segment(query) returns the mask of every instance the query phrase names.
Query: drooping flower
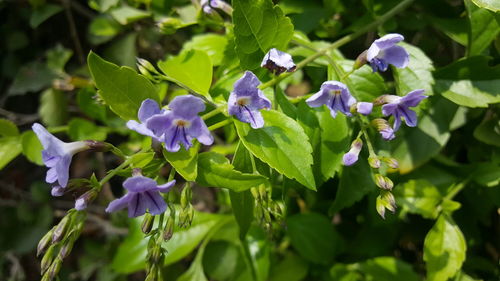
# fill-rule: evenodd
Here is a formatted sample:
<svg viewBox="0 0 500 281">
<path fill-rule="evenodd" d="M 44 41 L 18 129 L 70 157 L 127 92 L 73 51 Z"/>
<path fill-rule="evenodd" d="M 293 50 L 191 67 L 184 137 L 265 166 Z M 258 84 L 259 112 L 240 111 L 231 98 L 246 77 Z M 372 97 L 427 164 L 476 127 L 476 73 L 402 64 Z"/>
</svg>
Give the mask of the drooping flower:
<svg viewBox="0 0 500 281">
<path fill-rule="evenodd" d="M 358 161 L 359 154 L 362 148 L 363 144 L 363 142 L 358 138 L 353 141 L 351 145 L 350 149 L 348 152 L 344 154 L 343 159 L 343 165 L 346 166 L 350 166 L 354 164 Z"/>
<path fill-rule="evenodd" d="M 373 103 L 365 102 L 360 102 L 356 103 L 356 111 L 361 114 L 365 115 L 369 115 L 372 111 L 373 107 Z"/>
<path fill-rule="evenodd" d="M 261 83 L 257 77 L 251 71 L 246 71 L 244 75 L 234 84 L 234 89 L 231 93 L 228 100 L 228 113 L 237 117 L 241 121 L 250 124 L 253 129 L 264 127 L 264 121 L 260 111 L 262 109 L 269 109 L 271 106 L 271 102 L 267 99 L 262 91 L 258 87 Z"/>
<path fill-rule="evenodd" d="M 146 126 L 160 141 L 164 143 L 166 149 L 171 152 L 177 152 L 180 148 L 181 142 L 186 150 L 192 146 L 192 139 L 195 138 L 201 143 L 207 145 L 211 145 L 214 139 L 203 120 L 197 114 L 205 110 L 205 104 L 200 98 L 190 95 L 176 96 L 169 104 L 170 111 L 163 114 L 155 114 L 146 121 Z"/>
<path fill-rule="evenodd" d="M 276 49 L 277 48 L 272 48 L 264 57 L 260 66 L 268 69 L 277 76 L 284 72 L 291 72 L 295 71 L 296 67 L 295 63 L 294 63 L 291 55 Z"/>
<path fill-rule="evenodd" d="M 399 68 L 403 68 L 407 66 L 409 62 L 409 54 L 403 47 L 395 45 L 405 39 L 402 35 L 394 33 L 392 34 L 388 34 L 374 41 L 371 45 L 367 51 L 366 56 L 367 61 L 371 66 L 374 72 L 379 71 L 383 72 L 387 70 L 389 63 Z"/>
<path fill-rule="evenodd" d="M 204 12 L 208 14 L 212 14 L 214 11 L 214 9 L 220 9 L 224 11 L 226 13 L 230 15 L 232 14 L 232 7 L 227 3 L 221 0 L 200 0 L 200 4 Z"/>
<path fill-rule="evenodd" d="M 395 138 L 395 133 L 393 129 L 386 120 L 381 118 L 377 118 L 377 119 L 372 120 L 372 123 L 377 130 L 381 135 L 384 140 L 391 140 Z"/>
<path fill-rule="evenodd" d="M 42 152 L 42 158 L 44 163 L 49 169 L 46 176 L 46 183 L 53 183 L 58 182 L 59 186 L 63 188 L 67 186 L 69 179 L 69 169 L 73 155 L 79 152 L 90 149 L 88 142 L 84 141 L 80 141 L 67 143 L 60 140 L 51 134 L 41 125 L 35 122 L 32 127 L 32 128 L 40 141 L 44 149 Z M 60 194 L 60 190 L 58 189 L 54 190 L 54 194 Z"/>
<path fill-rule="evenodd" d="M 404 118 L 406 124 L 410 127 L 415 127 L 417 124 L 417 117 L 414 111 L 409 109 L 409 107 L 415 107 L 424 99 L 428 97 L 422 94 L 426 91 L 422 89 L 412 91 L 403 97 L 392 95 L 388 95 L 384 96 L 383 100 L 387 103 L 382 106 L 382 112 L 385 117 L 390 115 L 394 116 L 394 121 L 393 130 L 396 131 L 398 130 L 401 124 L 401 118 Z"/>
<path fill-rule="evenodd" d="M 158 115 L 166 114 L 168 112 L 165 110 L 160 108 L 157 102 L 151 99 L 147 99 L 142 102 L 138 112 L 138 118 L 141 123 L 134 120 L 129 120 L 126 124 L 128 128 L 137 132 L 142 135 L 149 136 L 157 140 L 159 140 L 157 136 L 151 130 L 147 128 L 146 123 L 151 117 Z"/>
<path fill-rule="evenodd" d="M 123 187 L 129 191 L 124 196 L 111 202 L 106 209 L 106 212 L 114 212 L 122 209 L 128 206 L 128 217 L 137 217 L 145 214 L 147 210 L 153 215 L 157 215 L 165 212 L 167 205 L 159 192 L 166 193 L 175 185 L 175 180 L 174 180 L 162 185 L 158 185 L 155 180 L 140 175 L 135 175 L 129 178 L 123 183 Z"/>
<path fill-rule="evenodd" d="M 350 108 L 356 101 L 345 84 L 337 81 L 326 81 L 320 86 L 320 91 L 315 94 L 306 100 L 307 104 L 312 107 L 319 107 L 325 104 L 330 110 L 331 116 L 335 118 L 338 110 L 347 116 L 352 116 Z"/>
</svg>

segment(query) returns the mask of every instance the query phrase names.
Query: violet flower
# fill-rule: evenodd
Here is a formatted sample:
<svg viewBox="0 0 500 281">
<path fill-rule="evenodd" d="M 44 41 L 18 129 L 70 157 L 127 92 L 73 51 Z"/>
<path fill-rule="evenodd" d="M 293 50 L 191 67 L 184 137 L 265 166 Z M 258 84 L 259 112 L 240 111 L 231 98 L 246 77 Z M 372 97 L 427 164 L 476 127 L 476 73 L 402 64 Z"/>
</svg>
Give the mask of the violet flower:
<svg viewBox="0 0 500 281">
<path fill-rule="evenodd" d="M 372 120 L 372 123 L 377 130 L 381 135 L 383 139 L 387 141 L 391 140 L 395 138 L 395 134 L 394 130 L 389 124 L 387 120 L 381 118 L 377 118 Z"/>
<path fill-rule="evenodd" d="M 123 186 L 129 192 L 122 197 L 111 202 L 106 209 L 106 212 L 115 212 L 128 206 L 128 217 L 137 217 L 145 214 L 147 210 L 153 215 L 157 215 L 165 212 L 167 205 L 159 192 L 166 193 L 175 185 L 175 179 L 163 185 L 157 185 L 156 181 L 147 177 L 140 175 L 135 175 L 124 181 Z"/>
<path fill-rule="evenodd" d="M 269 109 L 271 106 L 271 102 L 265 96 L 261 90 L 256 87 L 261 84 L 261 83 L 257 77 L 250 71 L 246 71 L 242 77 L 234 83 L 234 89 L 231 93 L 228 100 L 228 113 L 237 117 L 241 122 L 250 123 L 251 127 L 255 129 L 263 127 L 264 121 L 259 109 Z"/>
<path fill-rule="evenodd" d="M 350 166 L 354 164 L 358 161 L 359 154 L 362 148 L 363 144 L 364 143 L 360 140 L 362 139 L 357 139 L 352 142 L 351 147 L 349 151 L 343 155 L 343 165 L 346 166 Z"/>
<path fill-rule="evenodd" d="M 160 108 L 157 102 L 151 99 L 147 99 L 142 102 L 138 112 L 138 118 L 141 123 L 134 120 L 129 120 L 126 124 L 128 128 L 137 132 L 142 135 L 149 136 L 156 140 L 159 140 L 157 136 L 151 130 L 147 128 L 146 124 L 147 120 L 154 116 L 166 114 L 168 111 Z"/>
<path fill-rule="evenodd" d="M 291 55 L 287 53 L 277 50 L 276 48 L 272 48 L 264 57 L 260 66 L 268 69 L 276 75 L 279 75 L 284 72 L 291 72 L 295 71 L 296 67 L 295 63 L 294 63 Z"/>
<path fill-rule="evenodd" d="M 388 34 L 374 41 L 371 45 L 367 51 L 367 60 L 370 64 L 374 72 L 379 71 L 383 72 L 387 70 L 389 63 L 399 68 L 403 68 L 407 66 L 409 62 L 409 54 L 403 47 L 395 45 L 400 41 L 405 40 L 403 36 L 399 34 L 394 33 L 392 34 Z"/>
<path fill-rule="evenodd" d="M 356 103 L 356 111 L 361 114 L 365 115 L 369 115 L 372 111 L 373 107 L 373 103 L 365 102 L 360 102 Z"/>
<path fill-rule="evenodd" d="M 63 188 L 67 186 L 69 179 L 69 169 L 73 155 L 79 152 L 90 149 L 89 144 L 85 141 L 81 141 L 66 143 L 60 140 L 51 134 L 41 125 L 35 122 L 32 127 L 32 128 L 43 146 L 44 150 L 42 150 L 42 158 L 44 163 L 49 169 L 46 175 L 46 183 L 53 183 L 58 182 L 59 186 Z M 61 190 L 57 189 L 53 192 L 59 195 Z"/>
<path fill-rule="evenodd" d="M 146 126 L 160 141 L 164 143 L 166 149 L 171 152 L 177 152 L 180 148 L 181 142 L 186 150 L 192 146 L 192 139 L 195 138 L 201 143 L 207 145 L 211 145 L 214 139 L 203 120 L 197 114 L 205 110 L 205 104 L 200 98 L 190 95 L 176 96 L 169 104 L 170 111 L 163 114 L 152 115 L 146 122 Z"/>
<path fill-rule="evenodd" d="M 410 127 L 415 127 L 417 124 L 417 116 L 415 112 L 409 109 L 409 107 L 415 107 L 424 99 L 428 97 L 422 94 L 426 91 L 422 89 L 412 91 L 403 97 L 392 95 L 387 95 L 383 97 L 383 101 L 387 102 L 382 107 L 382 112 L 384 116 L 390 115 L 394 116 L 394 121 L 393 130 L 396 131 L 398 130 L 401 124 L 401 118 L 404 118 L 405 123 Z"/>
<path fill-rule="evenodd" d="M 348 116 L 352 116 L 350 111 L 350 107 L 357 101 L 350 93 L 346 85 L 340 82 L 336 81 L 325 81 L 321 86 L 320 91 L 315 94 L 306 100 L 306 103 L 311 107 L 319 107 L 325 104 L 330 110 L 331 116 L 335 118 L 338 110 Z"/>
<path fill-rule="evenodd" d="M 227 3 L 221 0 L 200 0 L 200 4 L 203 10 L 206 14 L 212 14 L 214 11 L 214 9 L 220 9 L 224 11 L 226 13 L 230 15 L 232 14 L 232 6 Z"/>
</svg>

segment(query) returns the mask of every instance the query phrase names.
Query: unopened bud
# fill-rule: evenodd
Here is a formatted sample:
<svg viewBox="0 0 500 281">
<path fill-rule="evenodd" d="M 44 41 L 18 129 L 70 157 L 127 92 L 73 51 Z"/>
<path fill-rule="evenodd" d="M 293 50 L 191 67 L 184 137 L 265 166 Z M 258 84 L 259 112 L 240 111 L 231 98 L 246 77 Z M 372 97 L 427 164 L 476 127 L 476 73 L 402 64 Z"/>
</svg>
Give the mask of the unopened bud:
<svg viewBox="0 0 500 281">
<path fill-rule="evenodd" d="M 158 264 L 160 262 L 161 254 L 161 246 L 157 245 L 155 245 L 152 249 L 150 259 L 153 264 Z"/>
<path fill-rule="evenodd" d="M 395 133 L 391 126 L 389 124 L 387 120 L 379 118 L 372 120 L 371 124 L 374 126 L 381 135 L 384 140 L 391 140 L 395 138 Z"/>
<path fill-rule="evenodd" d="M 189 227 L 191 225 L 194 218 L 195 212 L 195 210 L 193 206 L 191 205 L 190 204 L 190 208 L 188 212 L 188 223 Z"/>
<path fill-rule="evenodd" d="M 88 204 L 95 200 L 98 194 L 98 192 L 96 189 L 92 189 L 86 192 L 78 198 L 75 202 L 75 209 L 79 211 L 83 210 L 87 208 Z"/>
<path fill-rule="evenodd" d="M 65 190 L 66 189 L 60 186 L 53 186 L 51 190 L 51 195 L 55 197 L 59 197 L 64 195 Z"/>
<path fill-rule="evenodd" d="M 397 160 L 391 157 L 382 157 L 382 161 L 388 165 L 391 169 L 397 169 L 399 168 L 399 164 Z"/>
<path fill-rule="evenodd" d="M 183 24 L 181 20 L 176 18 L 171 17 L 167 17 L 158 22 L 157 25 L 158 27 L 163 34 L 168 35 L 174 34 Z"/>
<path fill-rule="evenodd" d="M 158 271 L 156 265 L 152 265 L 146 276 L 145 281 L 155 281 L 159 280 L 158 275 Z"/>
<path fill-rule="evenodd" d="M 151 73 L 155 74 L 159 74 L 159 73 L 154 66 L 150 62 L 145 59 L 139 58 L 137 58 L 137 62 L 136 64 L 141 74 L 145 75 L 149 75 Z"/>
<path fill-rule="evenodd" d="M 354 71 L 355 70 L 358 69 L 364 65 L 368 62 L 367 57 L 367 51 L 369 50 L 365 50 L 357 57 L 353 66 Z"/>
<path fill-rule="evenodd" d="M 68 239 L 66 243 L 62 245 L 60 250 L 59 251 L 58 258 L 63 259 L 67 257 L 70 254 L 74 244 L 74 240 L 72 239 Z"/>
<path fill-rule="evenodd" d="M 252 195 L 256 201 L 259 201 L 260 198 L 258 189 L 254 187 L 253 186 L 250 190 L 252 194 Z"/>
<path fill-rule="evenodd" d="M 110 151 L 113 147 L 111 144 L 104 142 L 92 140 L 85 140 L 84 142 L 86 143 L 89 148 L 90 149 L 97 152 L 106 152 Z"/>
<path fill-rule="evenodd" d="M 355 103 L 355 106 L 356 112 L 364 115 L 368 115 L 372 112 L 373 108 L 373 104 L 368 102 L 357 102 L 359 103 Z"/>
<path fill-rule="evenodd" d="M 149 213 L 146 213 L 144 217 L 142 222 L 141 229 L 144 234 L 149 234 L 151 231 L 154 223 L 154 219 L 155 217 Z"/>
<path fill-rule="evenodd" d="M 343 159 L 343 165 L 346 166 L 350 166 L 354 164 L 358 161 L 359 154 L 362 148 L 363 144 L 362 140 L 359 137 L 352 142 L 350 150 L 346 153 L 344 154 Z"/>
<path fill-rule="evenodd" d="M 387 177 L 380 174 L 375 174 L 375 182 L 377 186 L 385 190 L 392 190 L 393 186 L 393 182 Z"/>
<path fill-rule="evenodd" d="M 376 202 L 376 206 L 377 212 L 382 216 L 380 217 L 385 218 L 385 208 L 393 213 L 394 213 L 396 209 L 396 205 L 394 197 L 392 193 L 388 191 L 381 191 L 380 195 L 377 198 Z"/>
<path fill-rule="evenodd" d="M 372 167 L 374 169 L 379 169 L 381 165 L 381 163 L 380 159 L 376 156 L 369 156 L 368 158 L 368 162 L 371 168 Z"/>
<path fill-rule="evenodd" d="M 48 270 L 47 269 L 46 275 L 48 275 L 49 280 L 53 280 L 56 277 L 60 270 L 62 265 L 62 260 L 58 258 L 56 258 Z"/>
<path fill-rule="evenodd" d="M 186 209 L 191 200 L 190 195 L 191 195 L 189 183 L 186 183 L 181 193 L 180 204 L 182 209 Z"/>
<path fill-rule="evenodd" d="M 172 237 L 174 232 L 175 219 L 171 218 L 173 217 L 168 217 L 167 220 L 163 233 L 163 238 L 165 241 L 169 241 Z"/>
<path fill-rule="evenodd" d="M 61 241 L 64 236 L 65 236 L 70 225 L 71 220 L 70 215 L 66 215 L 59 223 L 56 227 L 53 232 L 52 239 L 53 243 L 55 243 Z"/>
<path fill-rule="evenodd" d="M 260 184 L 258 190 L 260 199 L 263 201 L 267 201 L 267 194 L 266 185 L 262 184 Z"/>
<path fill-rule="evenodd" d="M 44 255 L 41 261 L 41 272 L 42 274 L 45 273 L 52 263 L 54 259 L 55 255 L 55 249 L 56 245 L 51 245 L 47 250 Z"/>
<path fill-rule="evenodd" d="M 50 230 L 42 237 L 38 244 L 37 249 L 37 257 L 41 255 L 51 244 L 52 240 L 52 236 L 53 230 Z"/>
</svg>

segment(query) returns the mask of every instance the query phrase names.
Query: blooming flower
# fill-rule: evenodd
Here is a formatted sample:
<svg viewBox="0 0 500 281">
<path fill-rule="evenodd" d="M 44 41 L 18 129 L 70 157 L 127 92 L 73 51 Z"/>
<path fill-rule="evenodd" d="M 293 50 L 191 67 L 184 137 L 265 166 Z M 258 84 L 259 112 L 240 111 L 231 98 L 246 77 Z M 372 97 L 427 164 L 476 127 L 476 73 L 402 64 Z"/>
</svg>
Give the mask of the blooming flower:
<svg viewBox="0 0 500 281">
<path fill-rule="evenodd" d="M 343 159 L 343 165 L 348 166 L 350 166 L 354 164 L 358 161 L 358 157 L 363 145 L 363 143 L 361 139 L 357 139 L 352 142 L 350 150 L 346 153 L 344 154 Z"/>
<path fill-rule="evenodd" d="M 169 191 L 175 183 L 175 180 L 174 180 L 162 185 L 158 185 L 153 179 L 140 175 L 136 175 L 129 178 L 123 183 L 123 187 L 129 192 L 124 196 L 111 202 L 106 209 L 106 212 L 114 212 L 122 209 L 128 206 L 128 217 L 135 217 L 143 215 L 148 209 L 151 214 L 156 215 L 165 212 L 167 206 L 163 198 L 159 192 L 165 193 Z"/>
<path fill-rule="evenodd" d="M 230 5 L 223 1 L 219 0 L 200 0 L 200 4 L 204 12 L 208 14 L 212 14 L 216 8 L 222 10 L 226 13 L 230 15 L 232 12 L 232 8 Z"/>
<path fill-rule="evenodd" d="M 415 107 L 424 99 L 428 97 L 422 94 L 426 91 L 422 89 L 412 91 L 403 97 L 392 95 L 388 95 L 384 96 L 383 100 L 387 103 L 382 106 L 382 112 L 384 116 L 392 115 L 395 118 L 393 128 L 394 132 L 398 130 L 401 124 L 401 118 L 404 118 L 406 124 L 410 127 L 415 127 L 417 124 L 417 117 L 415 112 L 409 109 L 409 107 Z"/>
<path fill-rule="evenodd" d="M 44 163 L 49 169 L 46 176 L 46 182 L 51 183 L 58 182 L 59 186 L 63 188 L 67 186 L 69 178 L 69 168 L 73 155 L 79 152 L 86 150 L 90 148 L 86 141 L 81 141 L 66 143 L 60 140 L 51 134 L 41 125 L 35 122 L 32 127 L 33 130 L 42 144 L 44 150 L 42 150 L 42 158 Z M 60 194 L 60 190 L 58 189 L 54 190 L 54 194 Z"/>
<path fill-rule="evenodd" d="M 139 109 L 138 114 L 138 118 L 141 123 L 134 120 L 129 120 L 126 124 L 128 128 L 137 132 L 143 135 L 149 136 L 157 140 L 159 139 L 151 130 L 146 127 L 147 120 L 156 115 L 161 115 L 166 113 L 166 110 L 160 108 L 157 102 L 151 99 L 145 99 L 142 103 Z"/>
<path fill-rule="evenodd" d="M 157 114 L 147 119 L 146 126 L 159 140 L 165 144 L 165 148 L 171 152 L 177 152 L 180 148 L 179 142 L 183 144 L 185 149 L 189 149 L 192 145 L 192 139 L 195 138 L 201 143 L 207 145 L 211 145 L 214 140 L 203 120 L 197 114 L 205 110 L 205 106 L 203 102 L 200 98 L 190 95 L 176 96 L 169 104 L 170 111 L 163 114 Z"/>
<path fill-rule="evenodd" d="M 331 116 L 335 118 L 338 110 L 347 116 L 351 116 L 350 107 L 357 101 L 350 93 L 346 85 L 340 82 L 336 81 L 326 81 L 320 86 L 320 91 L 315 94 L 306 100 L 307 104 L 312 107 L 319 107 L 324 104 L 330 109 Z"/>
<path fill-rule="evenodd" d="M 359 102 L 357 103 L 356 104 L 356 110 L 359 114 L 360 113 L 364 115 L 367 115 L 371 113 L 373 108 L 373 103 L 365 102 Z"/>
<path fill-rule="evenodd" d="M 379 71 L 386 71 L 389 64 L 391 64 L 399 68 L 403 68 L 407 66 L 409 62 L 409 55 L 407 51 L 402 47 L 395 44 L 405 39 L 402 35 L 393 33 L 395 34 L 388 34 L 374 41 L 369 48 L 367 52 L 367 60 L 370 64 L 374 72 Z"/>
<path fill-rule="evenodd" d="M 246 71 L 242 78 L 235 82 L 234 89 L 231 93 L 228 100 L 228 111 L 230 115 L 235 115 L 241 122 L 250 123 L 252 128 L 261 128 L 264 124 L 263 118 L 259 110 L 264 108 L 269 109 L 271 106 L 271 102 L 266 98 L 261 90 L 256 87 L 261 84 L 261 83 L 257 77 L 250 71 Z"/>
<path fill-rule="evenodd" d="M 269 69 L 269 70 L 277 75 L 279 75 L 284 72 L 292 72 L 297 68 L 290 54 L 280 51 L 273 47 L 264 57 L 262 61 L 261 66 Z"/>
</svg>

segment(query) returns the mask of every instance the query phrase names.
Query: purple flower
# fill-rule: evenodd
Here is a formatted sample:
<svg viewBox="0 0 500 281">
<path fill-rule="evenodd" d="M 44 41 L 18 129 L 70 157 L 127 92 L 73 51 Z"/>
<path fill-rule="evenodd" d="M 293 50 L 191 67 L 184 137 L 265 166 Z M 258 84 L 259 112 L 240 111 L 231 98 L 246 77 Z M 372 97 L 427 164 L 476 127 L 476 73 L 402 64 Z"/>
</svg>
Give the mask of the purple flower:
<svg viewBox="0 0 500 281">
<path fill-rule="evenodd" d="M 64 188 L 63 188 L 60 186 L 56 185 L 52 187 L 51 191 L 51 195 L 55 197 L 59 197 L 63 195 L 64 195 Z"/>
<path fill-rule="evenodd" d="M 359 102 L 357 103 L 356 104 L 356 108 L 357 112 L 362 114 L 365 115 L 369 115 L 372 111 L 373 107 L 373 103 L 365 102 Z"/>
<path fill-rule="evenodd" d="M 175 183 L 175 180 L 169 182 L 163 185 L 159 185 L 153 180 L 147 177 L 140 175 L 136 175 L 129 178 L 123 183 L 123 187 L 129 191 L 122 197 L 111 202 L 106 209 L 106 212 L 114 212 L 122 209 L 128 206 L 128 217 L 137 217 L 143 215 L 148 209 L 151 214 L 156 215 L 165 212 L 167 206 L 163 198 L 159 192 L 165 193 L 169 191 Z"/>
<path fill-rule="evenodd" d="M 234 89 L 231 93 L 228 100 L 228 113 L 237 117 L 241 122 L 250 123 L 251 127 L 255 129 L 263 127 L 264 121 L 262 116 L 259 110 L 264 108 L 268 110 L 271 106 L 271 102 L 266 98 L 261 90 L 256 87 L 261 84 L 261 83 L 257 77 L 251 71 L 246 71 L 242 78 L 235 82 Z"/>
<path fill-rule="evenodd" d="M 384 101 L 388 102 L 382 106 L 382 112 L 384 116 L 392 115 L 395 119 L 393 127 L 394 132 L 398 130 L 401 124 L 401 118 L 404 118 L 406 124 L 410 127 L 415 127 L 417 124 L 417 117 L 415 112 L 409 109 L 409 107 L 415 107 L 424 99 L 428 97 L 422 94 L 426 91 L 422 89 L 412 91 L 403 97 L 392 95 L 388 95 L 384 97 Z"/>
<path fill-rule="evenodd" d="M 151 130 L 147 128 L 145 123 L 153 116 L 166 114 L 168 111 L 160 108 L 157 102 L 151 99 L 145 99 L 142 103 L 139 109 L 138 114 L 138 118 L 141 123 L 134 120 L 129 120 L 126 124 L 128 128 L 137 132 L 142 135 L 149 136 L 157 140 L 158 140 L 157 136 Z"/>
<path fill-rule="evenodd" d="M 377 118 L 373 120 L 372 119 L 372 123 L 377 130 L 381 135 L 384 140 L 391 140 L 395 138 L 395 133 L 393 129 L 389 124 L 387 120 L 381 118 Z"/>
<path fill-rule="evenodd" d="M 214 9 L 220 9 L 224 11 L 226 13 L 230 15 L 232 12 L 232 8 L 230 5 L 223 1 L 219 0 L 200 0 L 200 4 L 204 12 L 208 14 L 212 14 L 214 11 Z"/>
<path fill-rule="evenodd" d="M 160 141 L 164 143 L 166 149 L 171 152 L 177 152 L 180 148 L 181 142 L 186 150 L 192 146 L 192 139 L 195 138 L 201 143 L 207 145 L 211 145 L 214 139 L 203 120 L 197 114 L 205 110 L 205 105 L 200 98 L 190 95 L 176 96 L 169 104 L 170 111 L 163 114 L 152 115 L 146 122 L 146 126 Z"/>
<path fill-rule="evenodd" d="M 291 72 L 295 71 L 296 67 L 295 63 L 294 63 L 291 55 L 287 53 L 280 51 L 273 47 L 264 57 L 260 66 L 268 69 L 276 75 L 279 75 L 284 72 Z"/>
<path fill-rule="evenodd" d="M 383 72 L 387 70 L 389 63 L 399 68 L 403 68 L 407 66 L 409 62 L 409 55 L 407 51 L 402 47 L 395 44 L 405 39 L 402 35 L 393 33 L 395 34 L 388 34 L 374 41 L 369 48 L 367 52 L 367 60 L 370 64 L 374 72 L 379 71 Z"/>
<path fill-rule="evenodd" d="M 343 159 L 343 165 L 346 166 L 350 166 L 354 164 L 358 161 L 358 157 L 363 145 L 361 139 L 357 139 L 352 142 L 350 150 L 346 153 L 344 154 Z"/>
<path fill-rule="evenodd" d="M 320 91 L 315 94 L 306 100 L 307 104 L 312 107 L 319 107 L 324 104 L 330 109 L 331 115 L 334 119 L 336 116 L 338 110 L 343 113 L 347 116 L 352 116 L 350 111 L 350 107 L 357 101 L 350 93 L 346 85 L 340 82 L 336 81 L 325 81 L 321 86 Z"/>
<path fill-rule="evenodd" d="M 73 155 L 79 152 L 86 150 L 90 148 L 86 141 L 81 141 L 66 143 L 60 140 L 51 134 L 41 125 L 35 122 L 32 127 L 33 131 L 35 132 L 43 147 L 42 154 L 42 158 L 44 163 L 49 169 L 46 176 L 46 182 L 51 183 L 58 182 L 59 186 L 63 188 L 67 186 L 69 179 L 69 168 Z M 54 194 L 59 194 L 60 192 L 56 190 Z"/>
</svg>

